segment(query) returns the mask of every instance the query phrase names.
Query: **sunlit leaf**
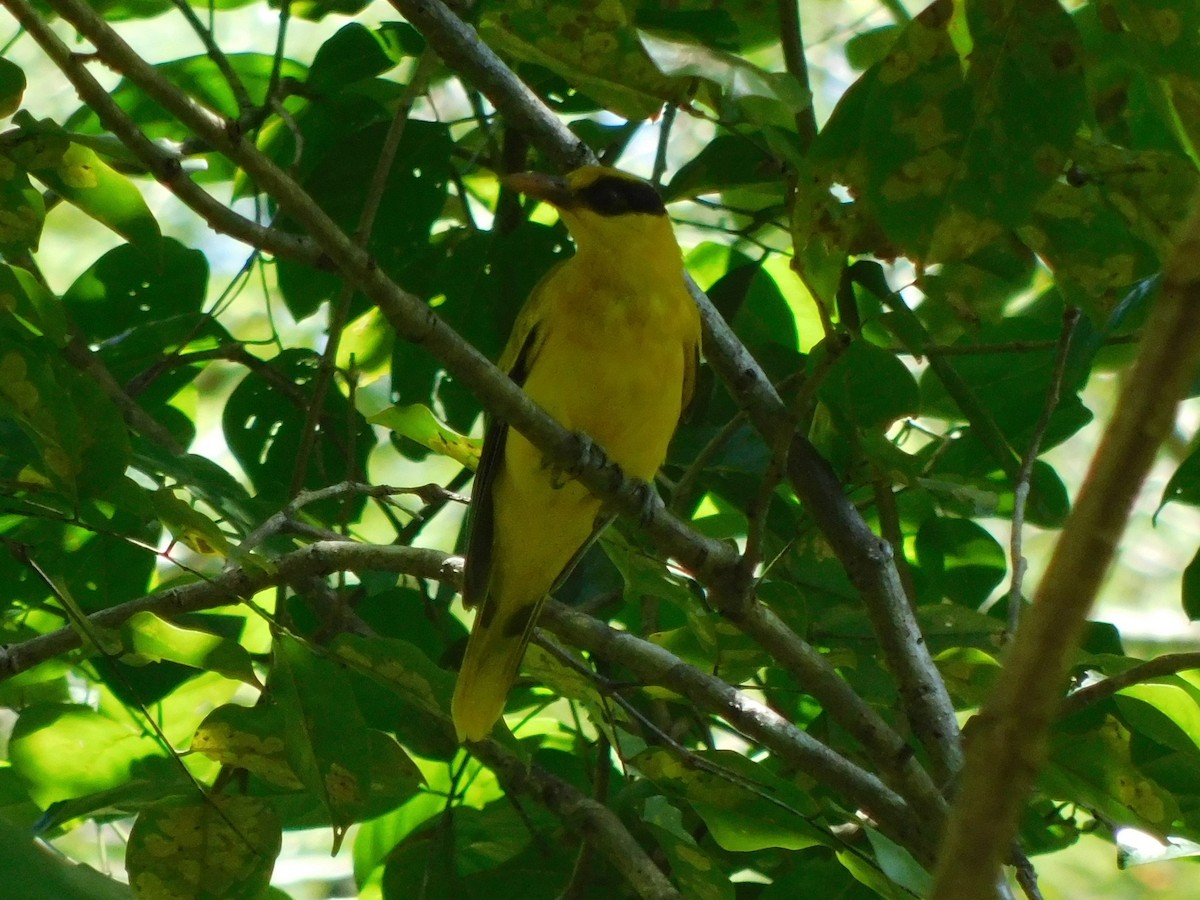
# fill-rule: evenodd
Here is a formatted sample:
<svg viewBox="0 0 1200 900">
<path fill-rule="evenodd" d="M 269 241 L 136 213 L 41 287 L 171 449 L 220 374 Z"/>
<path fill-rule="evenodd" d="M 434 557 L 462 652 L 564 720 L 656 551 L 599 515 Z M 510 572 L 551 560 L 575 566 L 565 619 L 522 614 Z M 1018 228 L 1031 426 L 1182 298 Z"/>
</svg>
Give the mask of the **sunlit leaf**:
<svg viewBox="0 0 1200 900">
<path fill-rule="evenodd" d="M 392 406 L 368 418 L 370 423 L 384 426 L 397 434 L 415 441 L 441 455 L 447 456 L 471 470 L 478 468 L 481 442 L 453 430 L 439 420 L 428 407 L 420 404 L 412 404 L 404 406 Z"/>
<path fill-rule="evenodd" d="M 164 766 L 163 749 L 154 738 L 128 721 L 117 722 L 87 707 L 62 704 L 45 704 L 26 708 L 17 720 L 9 746 L 10 761 L 36 801 L 44 807 L 55 801 L 78 797 L 115 787 L 129 780 L 135 768 L 157 757 Z"/>
</svg>

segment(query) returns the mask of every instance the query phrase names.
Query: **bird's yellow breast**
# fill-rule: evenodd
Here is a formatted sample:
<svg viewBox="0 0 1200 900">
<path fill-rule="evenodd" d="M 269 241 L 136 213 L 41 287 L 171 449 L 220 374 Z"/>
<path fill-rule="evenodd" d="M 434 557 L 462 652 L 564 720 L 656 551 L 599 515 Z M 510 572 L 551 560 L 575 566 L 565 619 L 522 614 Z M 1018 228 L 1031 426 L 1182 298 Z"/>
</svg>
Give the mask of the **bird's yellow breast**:
<svg viewBox="0 0 1200 900">
<path fill-rule="evenodd" d="M 566 428 L 591 435 L 628 474 L 649 481 L 661 464 L 683 408 L 685 373 L 696 345 L 699 325 L 695 306 L 684 289 L 681 271 L 663 285 L 652 279 L 598 278 L 589 261 L 576 258 L 556 271 L 545 286 L 549 300 L 539 327 L 539 350 L 524 385 L 526 392 Z"/>
</svg>

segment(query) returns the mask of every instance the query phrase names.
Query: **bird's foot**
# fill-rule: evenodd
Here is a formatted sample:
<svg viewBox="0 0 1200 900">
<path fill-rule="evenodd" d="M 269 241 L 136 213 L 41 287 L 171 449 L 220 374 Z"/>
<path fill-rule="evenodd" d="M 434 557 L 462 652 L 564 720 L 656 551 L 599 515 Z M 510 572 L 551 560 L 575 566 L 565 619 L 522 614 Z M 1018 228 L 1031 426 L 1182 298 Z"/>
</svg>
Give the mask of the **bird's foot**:
<svg viewBox="0 0 1200 900">
<path fill-rule="evenodd" d="M 633 487 L 633 491 L 639 506 L 638 519 L 640 526 L 645 527 L 650 523 L 660 502 L 658 495 L 650 483 L 638 480 Z"/>
<path fill-rule="evenodd" d="M 576 431 L 571 433 L 572 443 L 570 460 L 565 466 L 547 462 L 547 466 L 551 471 L 551 479 L 554 489 L 560 489 L 588 469 L 600 470 L 609 466 L 610 462 L 603 448 L 587 434 Z"/>
</svg>

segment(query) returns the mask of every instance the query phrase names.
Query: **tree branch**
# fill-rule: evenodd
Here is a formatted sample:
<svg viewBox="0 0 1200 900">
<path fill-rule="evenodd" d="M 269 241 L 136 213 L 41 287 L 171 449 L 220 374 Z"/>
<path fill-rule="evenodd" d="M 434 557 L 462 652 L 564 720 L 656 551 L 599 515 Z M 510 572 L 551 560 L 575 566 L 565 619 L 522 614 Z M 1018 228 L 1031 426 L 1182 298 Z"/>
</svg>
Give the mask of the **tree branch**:
<svg viewBox="0 0 1200 900">
<path fill-rule="evenodd" d="M 628 633 L 616 630 L 597 620 L 554 601 L 547 602 L 540 620 L 543 626 L 571 644 L 629 669 L 642 683 L 663 686 L 683 696 L 698 707 L 716 713 L 749 738 L 836 791 L 866 811 L 890 837 L 907 848 L 928 865 L 935 842 L 931 824 L 914 815 L 903 799 L 878 779 L 730 685 L 687 664 L 663 648 Z"/>
<path fill-rule="evenodd" d="M 1064 313 L 1062 329 L 1058 343 L 1049 386 L 1042 410 L 1036 423 L 1028 446 L 1023 454 L 1014 487 L 1014 497 L 1010 541 L 1011 581 L 1007 596 L 1009 637 L 1016 633 L 1021 613 L 1022 587 L 1026 564 L 1022 549 L 1025 509 L 1031 486 L 1033 469 L 1039 455 L 1044 434 L 1059 403 L 1063 379 L 1065 375 L 1072 335 L 1082 313 L 1078 307 L 1071 307 Z"/>
<path fill-rule="evenodd" d="M 681 896 L 633 837 L 617 816 L 603 804 L 586 796 L 569 783 L 514 755 L 493 740 L 471 743 L 471 752 L 494 772 L 507 790 L 531 795 L 559 817 L 588 844 L 596 847 L 607 856 L 615 868 L 643 900 L 682 900 Z"/>
<path fill-rule="evenodd" d="M 1174 426 L 1176 407 L 1190 385 L 1200 357 L 1200 209 L 1196 207 L 1181 233 L 1181 238 L 1165 270 L 1162 292 L 1146 324 L 1139 352 L 1073 510 L 1015 640 L 998 683 L 975 724 L 968 760 L 942 848 L 933 896 L 936 900 L 967 900 L 988 897 L 999 867 L 1011 844 L 1018 817 L 1045 756 L 1047 732 L 1059 708 L 1062 689 L 1089 608 L 1107 572 L 1137 494 L 1159 448 Z"/>
<path fill-rule="evenodd" d="M 668 513 L 653 491 L 647 512 L 645 486 L 603 461 L 582 461 L 578 437 L 569 434 L 417 298 L 400 289 L 313 202 L 304 190 L 243 138 L 188 99 L 144 61 L 81 0 L 50 0 L 50 5 L 94 44 L 101 57 L 213 146 L 236 162 L 301 225 L 336 266 L 374 301 L 401 337 L 424 346 L 495 415 L 508 422 L 546 454 L 551 463 L 578 474 L 578 480 L 620 512 L 642 518 L 656 545 L 688 567 L 700 581 L 717 589 L 737 575 L 737 553 L 725 544 L 705 538 Z M 880 542 L 847 499 L 832 471 L 808 441 L 796 435 L 789 453 L 788 476 L 864 595 L 884 651 L 897 676 L 913 729 L 942 770 L 953 771 L 957 760 L 957 733 L 952 707 L 909 608 L 889 553 L 878 552 Z M 707 356 L 756 425 L 770 441 L 790 426 L 786 409 L 759 365 L 736 338 L 706 296 L 688 280 L 704 321 Z M 414 5 L 413 13 L 450 30 L 426 36 L 435 48 L 450 39 L 467 41 L 467 55 L 483 53 L 473 32 L 444 18 L 442 5 L 434 1 Z M 547 111 L 544 117 L 528 115 L 519 120 L 540 123 L 534 142 L 556 140 L 564 154 L 553 158 L 570 158 L 566 129 Z M 539 103 L 527 90 L 512 103 Z M 495 83 L 510 90 L 511 80 L 499 79 Z M 492 99 L 504 111 L 509 101 Z M 10 4 L 25 4 L 25 0 L 4 0 Z"/>
<path fill-rule="evenodd" d="M 453 581 L 460 576 L 461 560 L 440 551 L 389 545 L 383 546 L 344 541 L 321 541 L 271 561 L 232 568 L 208 580 L 170 588 L 96 612 L 87 618 L 92 629 L 115 628 L 137 612 L 149 611 L 166 618 L 239 602 L 267 588 L 296 580 L 327 575 L 336 571 L 379 571 L 400 572 L 422 578 Z M 0 682 L 81 646 L 80 631 L 67 627 L 0 649 Z"/>
<path fill-rule="evenodd" d="M 1073 692 L 1064 699 L 1058 710 L 1058 717 L 1065 718 L 1114 695 L 1125 688 L 1157 678 L 1176 674 L 1183 671 L 1200 669 L 1200 650 L 1162 655 L 1088 685 Z"/>
<path fill-rule="evenodd" d="M 671 515 L 652 491 L 649 505 L 646 487 L 640 480 L 623 477 L 619 468 L 580 444 L 579 436 L 569 433 L 524 394 L 506 376 L 448 326 L 426 303 L 399 288 L 312 200 L 302 188 L 243 137 L 235 127 L 231 129 L 191 101 L 136 54 L 88 5 L 78 0 L 51 0 L 52 7 L 91 41 L 107 64 L 128 77 L 164 108 L 237 164 L 309 233 L 328 258 L 375 303 L 400 336 L 427 349 L 496 416 L 508 422 L 544 452 L 551 463 L 577 475 L 578 480 L 617 511 L 641 518 L 660 549 L 686 565 L 702 582 L 719 581 L 735 568 L 737 554 L 723 543 L 702 536 Z M 25 0 L 4 0 L 9 4 L 26 6 Z"/>
<path fill-rule="evenodd" d="M 420 32 L 448 66 L 463 76 L 486 97 L 510 125 L 522 132 L 541 153 L 560 169 L 569 170 L 596 161 L 591 149 L 562 122 L 479 37 L 474 28 L 464 22 L 439 0 L 390 0 L 393 6 Z"/>
</svg>

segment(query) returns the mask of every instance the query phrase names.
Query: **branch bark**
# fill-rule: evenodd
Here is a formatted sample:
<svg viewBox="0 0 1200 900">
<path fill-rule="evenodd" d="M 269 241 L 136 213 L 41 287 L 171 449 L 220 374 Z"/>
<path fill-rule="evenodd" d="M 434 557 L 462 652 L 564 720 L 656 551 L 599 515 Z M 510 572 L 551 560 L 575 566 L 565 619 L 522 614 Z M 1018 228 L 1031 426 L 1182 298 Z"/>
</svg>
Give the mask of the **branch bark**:
<svg viewBox="0 0 1200 900">
<path fill-rule="evenodd" d="M 1174 426 L 1176 407 L 1190 386 L 1200 361 L 1200 208 L 1195 207 L 1165 272 L 1162 292 L 1145 327 L 1138 355 L 1072 512 L 1016 638 L 994 692 L 972 726 L 972 737 L 964 774 L 941 852 L 933 897 L 937 900 L 968 900 L 990 897 L 1002 859 L 1007 856 L 1019 814 L 1045 756 L 1047 731 L 1058 710 L 1069 665 L 1084 626 L 1086 614 L 1108 570 L 1138 492 L 1160 446 Z"/>
</svg>

